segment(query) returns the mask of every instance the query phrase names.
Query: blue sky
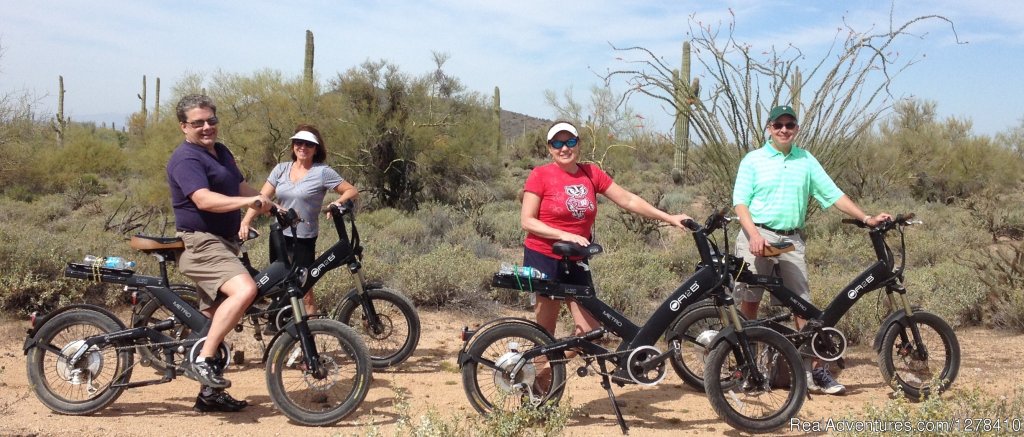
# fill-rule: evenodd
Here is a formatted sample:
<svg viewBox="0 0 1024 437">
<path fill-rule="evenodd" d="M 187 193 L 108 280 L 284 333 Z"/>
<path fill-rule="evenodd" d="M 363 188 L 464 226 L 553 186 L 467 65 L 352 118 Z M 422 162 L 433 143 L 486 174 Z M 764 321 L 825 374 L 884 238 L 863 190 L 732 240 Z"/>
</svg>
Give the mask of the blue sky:
<svg viewBox="0 0 1024 437">
<path fill-rule="evenodd" d="M 503 108 L 548 119 L 555 115 L 544 99 L 545 89 L 561 94 L 570 87 L 580 99 L 588 98 L 590 86 L 602 83 L 596 73 L 625 66 L 610 45 L 647 47 L 674 67 L 679 64 L 681 43 L 687 36 L 692 14 L 704 23 L 726 23 L 735 14 L 737 40 L 751 44 L 756 49 L 793 44 L 806 52 L 808 61 L 820 59 L 844 20 L 857 30 L 888 27 L 890 1 L 636 1 L 609 0 L 556 2 L 525 0 L 511 2 L 459 0 L 390 1 L 370 2 L 338 1 L 78 1 L 32 0 L 6 3 L 0 18 L 0 95 L 27 92 L 36 97 L 38 114 L 55 112 L 58 75 L 65 79 L 65 111 L 77 120 L 113 121 L 122 126 L 127 115 L 138 109 L 142 75 L 147 75 L 151 87 L 160 76 L 165 97 L 172 85 L 189 73 L 228 72 L 246 74 L 269 68 L 291 76 L 301 75 L 306 28 L 313 31 L 316 44 L 316 73 L 322 82 L 364 61 L 386 59 L 414 76 L 433 69 L 432 51 L 449 53 L 446 69 L 472 90 L 488 95 L 499 85 Z M 921 15 L 942 14 L 953 21 L 962 44 L 956 44 L 948 25 L 934 20 L 910 29 L 916 35 L 901 39 L 897 47 L 901 57 L 919 61 L 895 79 L 895 97 L 913 96 L 938 102 L 939 116 L 971 119 L 974 134 L 992 135 L 1020 125 L 1024 114 L 1024 88 L 1018 80 L 1024 69 L 1024 2 L 1009 0 L 922 0 L 895 2 L 896 23 Z M 667 131 L 671 117 L 649 99 L 636 99 L 631 105 L 657 128 Z M 621 82 L 612 84 L 620 92 Z"/>
</svg>

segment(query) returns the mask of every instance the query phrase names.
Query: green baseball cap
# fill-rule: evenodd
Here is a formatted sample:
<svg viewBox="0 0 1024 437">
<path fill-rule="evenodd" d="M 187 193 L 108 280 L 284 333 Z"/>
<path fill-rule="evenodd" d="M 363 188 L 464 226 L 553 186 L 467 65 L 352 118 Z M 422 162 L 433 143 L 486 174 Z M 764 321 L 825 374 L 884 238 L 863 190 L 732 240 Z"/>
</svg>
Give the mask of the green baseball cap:
<svg viewBox="0 0 1024 437">
<path fill-rule="evenodd" d="M 775 120 L 784 115 L 791 115 L 796 121 L 797 117 L 795 112 L 792 107 L 787 105 L 773 107 L 769 114 L 768 122 L 771 122 Z"/>
</svg>

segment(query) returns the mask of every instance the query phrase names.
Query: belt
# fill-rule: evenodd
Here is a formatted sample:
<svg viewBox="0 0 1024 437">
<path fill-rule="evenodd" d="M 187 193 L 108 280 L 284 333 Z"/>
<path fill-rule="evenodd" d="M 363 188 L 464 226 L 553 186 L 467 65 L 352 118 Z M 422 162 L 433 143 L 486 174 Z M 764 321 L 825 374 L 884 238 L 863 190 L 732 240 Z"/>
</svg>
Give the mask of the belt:
<svg viewBox="0 0 1024 437">
<path fill-rule="evenodd" d="M 766 230 L 773 232 L 780 235 L 790 236 L 798 233 L 800 229 L 782 230 L 778 230 L 759 223 L 755 223 L 755 226 L 759 227 Z"/>
</svg>

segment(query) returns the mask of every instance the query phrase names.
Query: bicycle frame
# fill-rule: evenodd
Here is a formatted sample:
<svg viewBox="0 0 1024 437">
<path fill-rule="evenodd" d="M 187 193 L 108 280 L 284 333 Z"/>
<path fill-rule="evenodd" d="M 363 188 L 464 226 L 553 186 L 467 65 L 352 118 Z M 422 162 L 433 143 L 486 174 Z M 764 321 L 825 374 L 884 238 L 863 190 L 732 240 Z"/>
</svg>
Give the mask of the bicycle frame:
<svg viewBox="0 0 1024 437">
<path fill-rule="evenodd" d="M 877 260 L 863 271 L 837 293 L 830 303 L 822 311 L 786 287 L 778 277 L 770 275 L 756 275 L 744 270 L 736 280 L 763 288 L 779 300 L 795 314 L 807 320 L 819 320 L 824 327 L 834 327 L 859 300 L 872 291 L 885 288 L 892 305 L 906 310 L 908 315 L 913 312 L 904 298 L 901 305 L 895 302 L 894 292 L 902 297 L 907 291 L 902 285 L 905 262 L 905 241 L 901 238 L 901 264 L 896 268 L 892 250 L 885 241 L 886 228 L 874 228 L 869 233 Z"/>
</svg>

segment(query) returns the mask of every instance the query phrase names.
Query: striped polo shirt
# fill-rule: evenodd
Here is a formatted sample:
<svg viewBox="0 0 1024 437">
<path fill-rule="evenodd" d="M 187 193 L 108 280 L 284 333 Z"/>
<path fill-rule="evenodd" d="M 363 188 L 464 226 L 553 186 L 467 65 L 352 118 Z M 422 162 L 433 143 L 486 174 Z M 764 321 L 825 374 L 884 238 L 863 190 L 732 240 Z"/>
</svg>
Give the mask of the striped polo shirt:
<svg viewBox="0 0 1024 437">
<path fill-rule="evenodd" d="M 742 160 L 738 169 L 733 194 L 733 204 L 747 206 L 755 223 L 763 224 L 769 227 L 782 230 L 799 229 L 804 227 L 809 198 L 813 196 L 823 208 L 828 208 L 842 197 L 843 193 L 828 175 L 820 164 L 809 152 L 794 145 L 789 154 L 785 155 L 776 149 L 769 139 L 764 146 L 747 154 Z"/>
</svg>

